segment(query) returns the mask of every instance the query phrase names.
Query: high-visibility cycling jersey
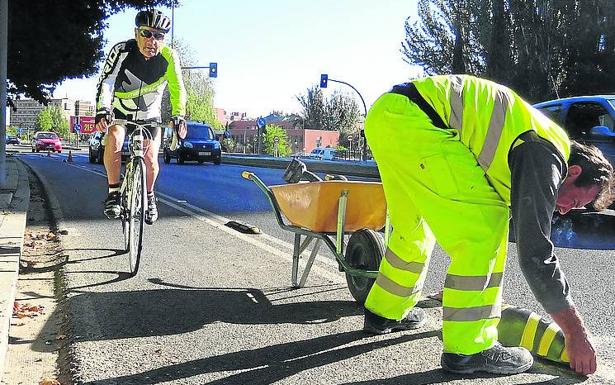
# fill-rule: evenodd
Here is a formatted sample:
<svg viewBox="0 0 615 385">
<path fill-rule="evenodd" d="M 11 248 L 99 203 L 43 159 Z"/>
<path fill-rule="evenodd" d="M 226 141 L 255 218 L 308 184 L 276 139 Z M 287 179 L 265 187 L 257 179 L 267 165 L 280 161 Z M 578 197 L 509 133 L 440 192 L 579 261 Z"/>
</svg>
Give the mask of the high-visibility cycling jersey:
<svg viewBox="0 0 615 385">
<path fill-rule="evenodd" d="M 174 50 L 166 46 L 162 47 L 160 54 L 146 60 L 139 50 L 136 40 L 132 39 L 115 45 L 111 50 L 107 58 L 97 86 L 97 113 L 108 112 L 112 110 L 135 120 L 161 120 L 161 105 L 164 88 L 168 85 L 173 116 L 185 116 L 186 94 L 181 73 L 181 68 L 177 54 Z"/>
</svg>

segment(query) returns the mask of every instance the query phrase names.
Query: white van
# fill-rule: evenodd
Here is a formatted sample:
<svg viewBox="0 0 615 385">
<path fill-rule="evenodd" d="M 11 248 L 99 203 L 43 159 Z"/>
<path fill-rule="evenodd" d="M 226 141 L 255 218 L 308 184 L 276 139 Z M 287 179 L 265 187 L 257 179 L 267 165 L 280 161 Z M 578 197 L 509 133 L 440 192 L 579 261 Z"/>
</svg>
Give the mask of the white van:
<svg viewBox="0 0 615 385">
<path fill-rule="evenodd" d="M 313 149 L 311 153 L 310 152 L 309 157 L 313 159 L 326 160 L 332 160 L 337 156 L 337 152 L 335 148 L 326 147 L 328 148 L 326 148 L 318 147 L 314 149 Z"/>
</svg>

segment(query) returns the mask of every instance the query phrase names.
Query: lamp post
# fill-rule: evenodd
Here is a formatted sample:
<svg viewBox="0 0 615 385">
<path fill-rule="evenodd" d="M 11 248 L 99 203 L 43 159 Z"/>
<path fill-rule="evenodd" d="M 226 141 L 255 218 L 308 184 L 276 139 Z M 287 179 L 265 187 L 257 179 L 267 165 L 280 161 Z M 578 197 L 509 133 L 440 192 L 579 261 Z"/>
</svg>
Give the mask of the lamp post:
<svg viewBox="0 0 615 385">
<path fill-rule="evenodd" d="M 354 90 L 358 94 L 363 106 L 364 114 L 364 119 L 367 114 L 367 110 L 366 105 L 364 99 L 359 91 L 355 87 L 348 83 L 343 81 L 329 78 L 327 74 L 321 74 L 320 85 L 321 88 L 327 88 L 328 83 L 329 81 L 343 84 L 348 86 Z M 367 147 L 365 139 L 363 142 L 362 155 L 362 160 L 367 160 Z M 364 137 L 364 133 L 362 133 L 361 136 Z"/>
</svg>

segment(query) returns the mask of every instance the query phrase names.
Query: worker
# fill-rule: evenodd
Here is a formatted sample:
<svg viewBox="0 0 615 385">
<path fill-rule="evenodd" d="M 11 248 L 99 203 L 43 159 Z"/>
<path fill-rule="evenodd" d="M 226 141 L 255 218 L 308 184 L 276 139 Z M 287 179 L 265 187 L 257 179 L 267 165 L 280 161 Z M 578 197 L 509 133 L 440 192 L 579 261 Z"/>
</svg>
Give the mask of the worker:
<svg viewBox="0 0 615 385">
<path fill-rule="evenodd" d="M 533 294 L 564 332 L 571 368 L 584 375 L 596 371 L 596 353 L 587 330 L 574 304 L 568 283 L 555 255 L 549 238 L 554 210 L 562 214 L 591 203 L 598 208 L 607 207 L 613 199 L 613 168 L 599 149 L 571 141 L 563 129 L 531 106 L 510 89 L 490 81 L 466 75 L 442 75 L 423 78 L 397 86 L 377 100 L 368 113 L 365 125 L 366 137 L 379 168 L 393 229 L 378 275 L 365 303 L 364 331 L 379 334 L 421 327 L 425 322 L 425 312 L 415 306 L 420 296 L 430 256 L 436 241 L 450 257 L 443 293 L 443 351 L 440 362 L 444 370 L 456 373 L 487 372 L 497 374 L 514 374 L 529 370 L 533 362 L 531 354 L 522 347 L 505 347 L 498 343 L 497 327 L 501 308 L 503 274 L 506 260 L 510 214 L 514 228 L 520 266 Z"/>
</svg>

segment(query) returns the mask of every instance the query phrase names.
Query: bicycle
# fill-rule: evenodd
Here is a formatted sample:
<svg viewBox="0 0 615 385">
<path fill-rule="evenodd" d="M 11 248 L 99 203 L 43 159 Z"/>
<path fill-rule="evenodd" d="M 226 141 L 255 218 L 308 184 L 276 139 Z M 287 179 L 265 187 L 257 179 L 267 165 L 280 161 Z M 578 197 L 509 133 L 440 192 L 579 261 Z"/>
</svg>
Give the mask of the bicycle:
<svg viewBox="0 0 615 385">
<path fill-rule="evenodd" d="M 144 144 L 145 139 L 151 139 L 151 135 L 147 129 L 153 123 L 146 123 L 114 120 L 114 124 L 120 124 L 134 129 L 129 135 L 129 141 L 128 146 L 130 154 L 126 164 L 124 177 L 120 188 L 121 204 L 120 216 L 124 238 L 125 251 L 129 257 L 130 276 L 134 276 L 138 273 L 143 242 L 143 231 L 145 220 L 145 211 L 147 206 L 145 165 L 144 156 L 145 151 Z"/>
</svg>

